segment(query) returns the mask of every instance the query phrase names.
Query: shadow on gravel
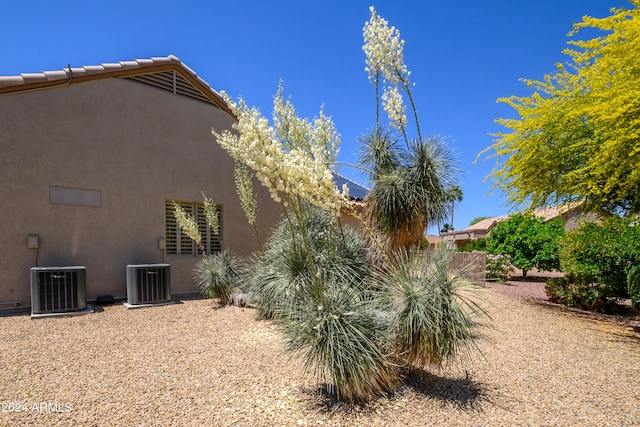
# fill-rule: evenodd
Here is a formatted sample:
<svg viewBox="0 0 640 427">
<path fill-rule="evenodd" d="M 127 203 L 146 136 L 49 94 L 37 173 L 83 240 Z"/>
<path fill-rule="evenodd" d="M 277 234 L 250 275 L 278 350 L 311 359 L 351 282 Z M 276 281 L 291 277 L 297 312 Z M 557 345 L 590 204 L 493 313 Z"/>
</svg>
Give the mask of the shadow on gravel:
<svg viewBox="0 0 640 427">
<path fill-rule="evenodd" d="M 397 390 L 370 402 L 361 404 L 355 403 L 340 402 L 336 398 L 328 384 L 321 384 L 316 388 L 305 388 L 302 393 L 306 395 L 307 409 L 317 411 L 324 414 L 339 414 L 343 416 L 364 415 L 375 412 L 385 405 L 384 401 L 394 401 L 411 391 L 420 396 L 437 400 L 446 403 L 452 404 L 460 409 L 466 409 L 475 408 L 477 403 L 484 399 L 489 399 L 483 386 L 469 377 L 463 378 L 447 378 L 416 370 L 405 371 L 400 387 Z"/>
<path fill-rule="evenodd" d="M 304 388 L 302 391 L 306 398 L 306 409 L 319 412 L 326 415 L 331 415 L 335 414 L 341 417 L 346 417 L 358 415 L 366 415 L 374 412 L 375 408 L 379 406 L 380 400 L 375 399 L 367 403 L 345 402 L 338 401 L 332 389 L 331 385 L 324 383 L 315 388 Z M 394 393 L 387 393 L 386 399 L 393 399 Z"/>
<path fill-rule="evenodd" d="M 439 400 L 444 402 L 451 403 L 460 408 L 470 408 L 474 407 L 476 403 L 487 396 L 482 385 L 468 376 L 464 378 L 453 378 L 443 377 L 429 373 L 418 371 L 410 371 L 405 375 L 404 382 L 405 386 L 424 396 Z"/>
</svg>

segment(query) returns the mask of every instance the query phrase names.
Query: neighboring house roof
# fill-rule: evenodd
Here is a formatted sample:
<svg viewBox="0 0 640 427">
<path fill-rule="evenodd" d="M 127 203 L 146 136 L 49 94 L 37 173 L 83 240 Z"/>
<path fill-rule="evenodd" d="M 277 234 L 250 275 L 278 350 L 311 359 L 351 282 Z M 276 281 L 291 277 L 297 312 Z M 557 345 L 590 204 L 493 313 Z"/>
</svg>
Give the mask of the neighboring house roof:
<svg viewBox="0 0 640 427">
<path fill-rule="evenodd" d="M 426 234 L 425 237 L 425 238 L 429 244 L 430 245 L 435 245 L 441 241 L 442 240 L 440 236 L 430 234 Z"/>
<path fill-rule="evenodd" d="M 491 229 L 499 222 L 508 218 L 512 215 L 503 215 L 501 216 L 488 218 L 478 222 L 464 229 L 462 229 L 440 234 L 444 237 L 448 236 L 462 240 L 466 237 L 466 239 L 470 239 L 486 237 Z M 582 205 L 576 204 L 566 204 L 557 206 L 538 209 L 532 212 L 534 215 L 541 218 L 546 222 L 559 217 L 566 215 L 579 208 Z"/>
<path fill-rule="evenodd" d="M 536 216 L 543 218 L 545 221 L 549 221 L 567 214 L 576 209 L 581 207 L 581 204 L 577 204 L 566 204 L 544 208 L 538 209 L 533 212 Z"/>
<path fill-rule="evenodd" d="M 343 184 L 347 184 L 349 191 L 349 196 L 353 199 L 357 201 L 363 201 L 366 196 L 370 190 L 358 183 L 337 173 L 333 173 L 335 178 L 337 187 L 340 189 L 342 188 Z"/>
<path fill-rule="evenodd" d="M 476 223 L 466 228 L 465 230 L 480 230 L 487 231 L 491 229 L 498 222 L 508 218 L 509 215 L 496 216 L 498 217 L 487 218 Z"/>
<path fill-rule="evenodd" d="M 71 67 L 61 70 L 36 73 L 24 73 L 17 76 L 0 76 L 0 95 L 45 89 L 89 81 L 110 78 L 126 78 L 177 94 L 182 95 L 210 103 L 232 115 L 231 111 L 220 95 L 204 80 L 175 56 L 170 55 L 166 57 L 157 57 L 97 65 L 93 66 Z"/>
</svg>

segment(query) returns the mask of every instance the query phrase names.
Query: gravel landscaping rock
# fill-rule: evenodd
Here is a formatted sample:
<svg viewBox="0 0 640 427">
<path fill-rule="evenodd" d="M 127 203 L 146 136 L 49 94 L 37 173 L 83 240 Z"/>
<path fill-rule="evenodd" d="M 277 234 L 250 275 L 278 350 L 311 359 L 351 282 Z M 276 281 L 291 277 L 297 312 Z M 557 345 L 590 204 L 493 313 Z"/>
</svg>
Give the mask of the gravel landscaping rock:
<svg viewBox="0 0 640 427">
<path fill-rule="evenodd" d="M 231 306 L 220 307 L 213 300 L 184 300 L 178 304 L 132 310 L 118 304 L 99 308 L 95 314 L 73 317 L 32 319 L 27 315 L 0 316 L 0 405 L 0 425 L 13 426 L 79 425 L 176 426 L 230 425 L 247 426 L 360 426 L 408 426 L 429 425 L 468 426 L 640 426 L 640 328 L 530 302 L 500 292 L 495 284 L 481 292 L 484 306 L 492 317 L 492 326 L 484 329 L 478 344 L 481 354 L 473 360 L 426 374 L 410 374 L 394 394 L 363 406 L 352 407 L 331 401 L 311 374 L 304 374 L 302 361 L 283 354 L 279 332 L 272 322 L 255 320 L 255 310 Z"/>
</svg>

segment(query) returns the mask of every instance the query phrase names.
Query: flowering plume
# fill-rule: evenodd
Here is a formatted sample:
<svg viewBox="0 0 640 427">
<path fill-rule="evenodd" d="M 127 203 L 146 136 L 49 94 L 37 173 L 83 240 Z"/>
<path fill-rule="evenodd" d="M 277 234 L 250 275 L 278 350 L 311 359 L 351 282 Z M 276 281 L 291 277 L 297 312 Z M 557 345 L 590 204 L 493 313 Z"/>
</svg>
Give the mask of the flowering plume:
<svg viewBox="0 0 640 427">
<path fill-rule="evenodd" d="M 255 225 L 257 213 L 257 202 L 256 195 L 254 192 L 248 169 L 244 165 L 236 164 L 234 175 L 237 193 L 239 197 L 241 205 L 244 211 L 249 224 L 253 226 Z"/>
<path fill-rule="evenodd" d="M 316 206 L 332 212 L 337 213 L 346 199 L 338 190 L 334 181 L 333 169 L 337 156 L 339 136 L 331 119 L 321 111 L 319 116 L 312 121 L 298 117 L 294 107 L 288 99 L 284 99 L 281 86 L 274 99 L 274 126 L 270 126 L 268 120 L 261 115 L 258 109 L 248 107 L 241 97 L 236 104 L 227 93 L 221 92 L 223 97 L 239 121 L 233 125 L 238 134 L 226 130 L 221 133 L 212 130 L 219 144 L 236 160 L 254 170 L 259 181 L 269 189 L 271 197 L 277 202 L 288 204 L 297 203 L 298 198 L 304 199 Z"/>
<path fill-rule="evenodd" d="M 203 204 L 205 216 L 207 222 L 211 228 L 212 233 L 218 237 L 220 233 L 220 206 L 215 204 L 211 199 L 206 196 L 204 192 L 201 192 L 203 200 Z"/>
<path fill-rule="evenodd" d="M 172 200 L 172 205 L 174 212 L 174 216 L 176 220 L 180 227 L 182 233 L 183 233 L 197 243 L 198 247 L 202 248 L 202 237 L 199 230 L 198 225 L 194 218 L 190 215 L 176 202 Z"/>
<path fill-rule="evenodd" d="M 375 85 L 376 97 L 376 129 L 379 129 L 379 94 L 382 84 L 383 89 L 382 100 L 383 107 L 388 116 L 392 126 L 401 131 L 406 142 L 408 142 L 406 131 L 407 122 L 406 113 L 402 91 L 406 94 L 412 107 L 418 139 L 422 139 L 417 114 L 411 91 L 411 86 L 409 78 L 410 72 L 404 62 L 404 47 L 405 41 L 401 39 L 399 30 L 393 26 L 389 26 L 387 21 L 377 14 L 375 7 L 370 7 L 371 16 L 369 21 L 365 23 L 363 30 L 364 44 L 362 48 L 365 54 L 366 71 L 369 75 L 369 81 Z"/>
<path fill-rule="evenodd" d="M 407 126 L 406 109 L 402 96 L 396 86 L 389 86 L 385 88 L 382 98 L 383 107 L 389 117 L 392 126 L 401 131 Z"/>
<path fill-rule="evenodd" d="M 388 22 L 376 13 L 375 9 L 372 5 L 370 8 L 371 16 L 370 20 L 366 23 L 363 29 L 363 34 L 365 42 L 363 46 L 363 50 L 366 56 L 366 69 L 370 76 L 370 80 L 375 79 L 380 76 L 390 83 L 396 85 L 400 84 L 408 86 L 409 82 L 408 78 L 410 73 L 404 63 L 404 57 L 403 50 L 405 41 L 401 39 L 399 30 L 394 27 L 389 27 Z"/>
</svg>

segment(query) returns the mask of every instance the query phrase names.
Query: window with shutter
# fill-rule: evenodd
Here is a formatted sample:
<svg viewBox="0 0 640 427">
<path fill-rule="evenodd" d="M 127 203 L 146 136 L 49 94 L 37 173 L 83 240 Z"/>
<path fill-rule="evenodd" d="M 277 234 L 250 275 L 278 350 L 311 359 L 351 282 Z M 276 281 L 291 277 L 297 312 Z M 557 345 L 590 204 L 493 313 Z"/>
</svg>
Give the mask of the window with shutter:
<svg viewBox="0 0 640 427">
<path fill-rule="evenodd" d="M 201 242 L 208 255 L 222 251 L 222 210 L 220 205 L 217 205 L 218 209 L 218 230 L 212 230 L 207 221 L 204 209 L 204 204 L 196 202 L 175 202 L 183 208 L 185 212 L 196 220 L 201 236 Z M 175 218 L 173 205 L 173 201 L 168 200 L 165 205 L 166 227 L 166 251 L 167 255 L 203 255 L 202 249 L 197 246 L 197 244 L 181 231 L 180 227 Z"/>
</svg>

